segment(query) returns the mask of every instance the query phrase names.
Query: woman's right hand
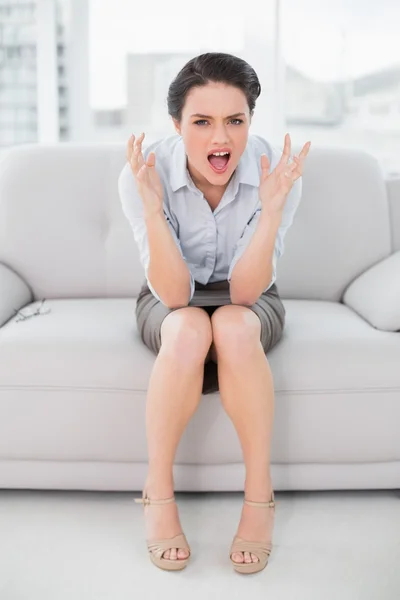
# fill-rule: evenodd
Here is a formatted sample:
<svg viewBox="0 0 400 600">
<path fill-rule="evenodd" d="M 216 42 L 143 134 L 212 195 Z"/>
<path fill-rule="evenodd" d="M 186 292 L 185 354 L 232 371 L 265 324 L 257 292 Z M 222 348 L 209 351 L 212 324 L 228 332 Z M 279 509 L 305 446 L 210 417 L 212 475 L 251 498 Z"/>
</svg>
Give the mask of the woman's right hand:
<svg viewBox="0 0 400 600">
<path fill-rule="evenodd" d="M 163 212 L 163 189 L 160 178 L 155 167 L 155 153 L 151 152 L 145 162 L 142 152 L 142 143 L 145 135 L 143 132 L 136 140 L 133 134 L 128 141 L 127 150 L 127 158 L 133 174 L 143 203 L 145 218 L 153 216 L 154 214 Z"/>
</svg>

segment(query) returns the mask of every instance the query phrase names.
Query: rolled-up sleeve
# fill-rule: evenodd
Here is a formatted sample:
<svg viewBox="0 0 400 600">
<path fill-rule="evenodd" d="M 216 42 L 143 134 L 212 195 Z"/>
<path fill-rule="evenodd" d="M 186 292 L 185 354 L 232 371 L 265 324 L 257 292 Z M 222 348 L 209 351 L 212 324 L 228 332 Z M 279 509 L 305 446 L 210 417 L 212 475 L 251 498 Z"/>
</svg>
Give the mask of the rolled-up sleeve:
<svg viewBox="0 0 400 600">
<path fill-rule="evenodd" d="M 272 274 L 270 283 L 264 292 L 270 288 L 276 280 L 277 270 L 277 264 L 278 260 L 284 251 L 284 239 L 288 230 L 292 224 L 293 220 L 301 199 L 302 187 L 302 182 L 300 177 L 295 183 L 287 198 L 282 215 L 282 219 L 276 237 L 272 261 Z M 259 205 L 244 229 L 243 233 L 236 246 L 233 258 L 229 267 L 228 280 L 230 283 L 233 270 L 236 264 L 243 254 L 247 247 L 257 227 L 261 212 L 261 205 Z"/>
<path fill-rule="evenodd" d="M 118 189 L 123 211 L 130 224 L 133 231 L 134 238 L 139 250 L 140 260 L 145 272 L 146 280 L 150 290 L 157 300 L 162 301 L 150 282 L 148 276 L 150 257 L 148 240 L 146 223 L 144 217 L 143 204 L 137 189 L 136 183 L 128 162 L 121 172 L 118 182 Z M 169 226 L 170 231 L 183 259 L 184 258 L 179 240 L 164 202 L 164 215 Z M 190 301 L 193 296 L 195 288 L 194 277 L 190 272 Z"/>
</svg>

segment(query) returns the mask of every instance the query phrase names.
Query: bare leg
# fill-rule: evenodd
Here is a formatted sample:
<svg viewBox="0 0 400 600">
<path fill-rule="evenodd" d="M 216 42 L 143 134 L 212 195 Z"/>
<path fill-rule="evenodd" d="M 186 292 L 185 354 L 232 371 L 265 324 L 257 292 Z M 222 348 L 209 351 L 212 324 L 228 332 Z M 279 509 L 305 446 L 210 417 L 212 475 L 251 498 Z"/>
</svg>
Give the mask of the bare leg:
<svg viewBox="0 0 400 600">
<path fill-rule="evenodd" d="M 257 315 L 245 306 L 229 305 L 217 309 L 212 316 L 213 341 L 212 356 L 218 363 L 218 373 L 221 401 L 237 432 L 241 445 L 246 469 L 245 496 L 248 500 L 265 502 L 270 500 L 272 488 L 270 473 L 270 445 L 273 421 L 274 405 L 274 390 L 271 370 L 260 341 L 261 325 Z M 270 533 L 271 517 L 268 510 L 262 510 L 244 504 L 238 531 L 239 536 L 249 540 L 259 540 L 266 539 Z M 235 553 L 232 558 L 237 562 L 244 562 L 258 561 L 257 556 L 246 553 Z"/>
<path fill-rule="evenodd" d="M 212 341 L 212 334 L 210 318 L 204 310 L 194 307 L 187 307 L 172 312 L 164 319 L 161 331 L 162 345 L 153 368 L 148 389 L 146 413 L 146 424 L 148 448 L 149 468 L 145 488 L 150 499 L 161 499 L 171 497 L 174 492 L 173 469 L 174 460 L 178 444 L 189 420 L 197 409 L 201 396 L 203 380 L 204 363 Z M 147 539 L 155 539 L 173 537 L 182 531 L 176 504 L 145 506 Z M 173 548 L 164 553 L 164 557 L 174 559 L 182 559 L 188 556 L 187 550 Z"/>
</svg>

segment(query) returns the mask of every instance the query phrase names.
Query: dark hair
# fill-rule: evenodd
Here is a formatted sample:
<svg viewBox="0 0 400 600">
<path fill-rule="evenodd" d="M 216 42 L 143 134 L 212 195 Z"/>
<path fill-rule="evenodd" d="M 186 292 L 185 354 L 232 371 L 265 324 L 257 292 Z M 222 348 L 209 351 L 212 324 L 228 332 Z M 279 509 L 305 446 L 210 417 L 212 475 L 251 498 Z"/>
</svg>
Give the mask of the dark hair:
<svg viewBox="0 0 400 600">
<path fill-rule="evenodd" d="M 182 111 L 188 92 L 194 87 L 200 87 L 205 85 L 209 82 L 222 82 L 236 87 L 242 90 L 246 96 L 251 116 L 254 110 L 256 101 L 261 92 L 261 86 L 255 70 L 244 60 L 231 54 L 213 52 L 200 55 L 187 62 L 177 75 L 169 87 L 167 99 L 169 115 L 180 122 L 182 115 Z"/>
</svg>

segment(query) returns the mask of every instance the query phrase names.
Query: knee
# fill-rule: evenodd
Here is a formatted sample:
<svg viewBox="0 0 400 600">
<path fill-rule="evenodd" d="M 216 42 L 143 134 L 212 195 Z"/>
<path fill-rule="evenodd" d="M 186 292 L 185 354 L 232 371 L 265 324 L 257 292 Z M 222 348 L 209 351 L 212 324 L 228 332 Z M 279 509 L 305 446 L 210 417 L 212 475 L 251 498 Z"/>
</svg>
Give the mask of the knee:
<svg viewBox="0 0 400 600">
<path fill-rule="evenodd" d="M 229 305 L 221 307 L 214 312 L 211 318 L 211 321 L 214 345 L 218 356 L 224 356 L 232 360 L 241 362 L 246 356 L 251 355 L 261 347 L 261 324 L 259 318 L 252 310 L 242 306 L 236 305 Z"/>
<path fill-rule="evenodd" d="M 212 342 L 212 333 L 210 317 L 204 310 L 194 307 L 186 307 L 171 312 L 164 320 L 161 327 L 161 351 L 175 359 L 182 365 L 186 361 L 192 362 L 195 361 L 204 361 Z"/>
</svg>

